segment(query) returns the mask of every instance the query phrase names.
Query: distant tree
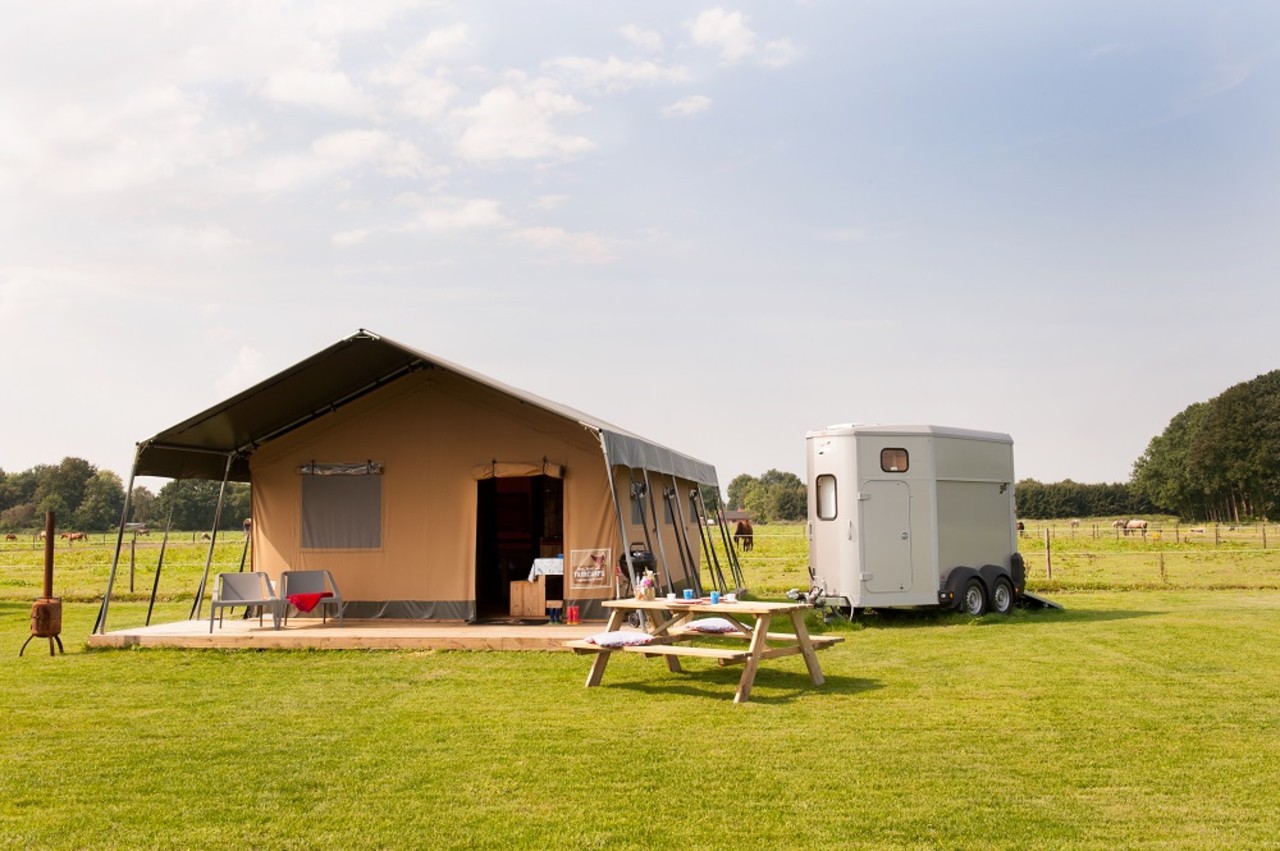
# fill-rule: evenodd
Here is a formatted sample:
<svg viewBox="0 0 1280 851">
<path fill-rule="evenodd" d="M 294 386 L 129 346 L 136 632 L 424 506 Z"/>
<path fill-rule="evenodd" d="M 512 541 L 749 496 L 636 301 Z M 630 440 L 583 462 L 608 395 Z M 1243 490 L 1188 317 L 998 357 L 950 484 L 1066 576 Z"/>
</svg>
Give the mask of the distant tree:
<svg viewBox="0 0 1280 851">
<path fill-rule="evenodd" d="M 213 521 L 220 488 L 220 482 L 206 480 L 174 480 L 162 487 L 157 497 L 155 509 L 158 515 L 167 517 L 172 509 L 172 524 L 174 529 L 193 530 L 211 528 Z M 240 528 L 244 519 L 250 516 L 250 490 L 248 484 L 230 483 L 228 487 L 221 518 L 220 529 Z"/>
<path fill-rule="evenodd" d="M 7 531 L 15 531 L 33 528 L 37 525 L 36 520 L 36 510 L 33 503 L 23 503 L 0 511 L 0 529 Z"/>
<path fill-rule="evenodd" d="M 1135 463 L 1131 481 L 1135 489 L 1155 504 L 1186 519 L 1231 521 L 1238 522 L 1246 518 L 1275 516 L 1280 498 L 1280 369 L 1233 386 L 1206 402 L 1194 403 L 1172 418 L 1162 434 L 1152 439 L 1143 455 Z"/>
<path fill-rule="evenodd" d="M 750 491 L 758 486 L 758 479 L 748 474 L 744 473 L 735 477 L 729 484 L 727 489 L 728 507 L 732 510 L 739 510 L 746 507 L 747 497 Z"/>
<path fill-rule="evenodd" d="M 82 458 L 67 456 L 57 467 L 45 467 L 34 497 L 38 510 L 56 512 L 60 527 L 72 523 L 73 513 L 83 500 L 88 482 L 97 474 L 97 468 Z"/>
<path fill-rule="evenodd" d="M 139 485 L 134 488 L 130 501 L 131 505 L 130 516 L 130 522 L 147 523 L 153 522 L 154 512 L 156 507 L 157 497 L 151 490 L 144 486 Z M 164 518 L 156 518 L 160 521 Z"/>
<path fill-rule="evenodd" d="M 0 510 L 25 504 L 29 504 L 34 512 L 36 491 L 40 483 L 42 471 L 52 469 L 46 465 L 41 467 L 35 467 L 20 473 L 6 475 L 0 483 Z"/>
<path fill-rule="evenodd" d="M 707 512 L 713 516 L 717 510 L 721 507 L 721 497 L 719 488 L 704 484 L 699 486 L 700 495 Z"/>
<path fill-rule="evenodd" d="M 729 488 L 730 507 L 747 509 L 757 521 L 764 522 L 775 520 L 803 520 L 807 512 L 807 492 L 803 481 L 793 473 L 770 469 L 758 478 L 745 474 L 740 475 L 731 482 Z"/>
<path fill-rule="evenodd" d="M 115 527 L 119 523 L 124 501 L 124 489 L 120 478 L 115 472 L 103 470 L 96 473 L 86 485 L 84 497 L 74 513 L 74 526 L 80 529 L 90 531 L 102 531 Z"/>
</svg>

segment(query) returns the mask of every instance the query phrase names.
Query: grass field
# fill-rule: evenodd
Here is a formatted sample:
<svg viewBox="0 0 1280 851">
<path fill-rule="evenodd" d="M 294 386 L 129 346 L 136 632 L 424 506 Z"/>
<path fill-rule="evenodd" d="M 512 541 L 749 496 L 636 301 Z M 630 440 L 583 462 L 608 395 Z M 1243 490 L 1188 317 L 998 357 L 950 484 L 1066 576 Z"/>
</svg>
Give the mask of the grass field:
<svg viewBox="0 0 1280 851">
<path fill-rule="evenodd" d="M 64 613 L 68 656 L 52 658 L 39 638 L 17 659 L 39 584 L 39 552 L 0 548 L 0 695 L 0 848 L 262 847 L 266 848 L 579 847 L 583 848 L 840 847 L 893 848 L 1280 848 L 1280 569 L 1267 553 L 1221 567 L 1210 589 L 1197 573 L 1157 572 L 1158 550 L 1113 560 L 1099 540 L 1091 570 L 1054 565 L 1062 611 L 1024 611 L 974 620 L 934 613 L 814 627 L 842 631 L 847 641 L 821 654 L 827 685 L 813 689 L 797 657 L 762 667 L 748 705 L 729 701 L 739 671 L 690 660 L 691 675 L 670 675 L 659 662 L 626 656 L 614 659 L 602 688 L 582 689 L 588 661 L 554 653 L 89 651 L 84 648 L 105 578 L 102 557 L 59 552 L 57 593 L 81 588 Z M 805 584 L 802 528 L 769 526 L 743 564 L 754 591 L 765 597 Z M 204 560 L 200 547 L 168 554 L 158 618 L 183 618 Z M 113 604 L 113 622 L 141 623 L 151 574 L 140 569 L 134 598 Z M 234 568 L 241 549 L 231 540 L 219 559 Z M 1022 543 L 1030 566 L 1037 564 L 1030 538 Z M 153 568 L 156 551 L 137 557 Z"/>
</svg>

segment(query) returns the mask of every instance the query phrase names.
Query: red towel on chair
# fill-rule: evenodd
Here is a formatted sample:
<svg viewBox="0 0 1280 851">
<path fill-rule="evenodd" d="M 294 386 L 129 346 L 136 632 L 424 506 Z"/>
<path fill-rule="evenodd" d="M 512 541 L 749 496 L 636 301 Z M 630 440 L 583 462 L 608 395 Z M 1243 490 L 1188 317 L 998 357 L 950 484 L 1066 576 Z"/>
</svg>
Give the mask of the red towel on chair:
<svg viewBox="0 0 1280 851">
<path fill-rule="evenodd" d="M 301 612 L 308 613 L 312 611 L 320 602 L 324 598 L 333 597 L 332 592 L 323 592 L 290 594 L 287 600 Z"/>
</svg>

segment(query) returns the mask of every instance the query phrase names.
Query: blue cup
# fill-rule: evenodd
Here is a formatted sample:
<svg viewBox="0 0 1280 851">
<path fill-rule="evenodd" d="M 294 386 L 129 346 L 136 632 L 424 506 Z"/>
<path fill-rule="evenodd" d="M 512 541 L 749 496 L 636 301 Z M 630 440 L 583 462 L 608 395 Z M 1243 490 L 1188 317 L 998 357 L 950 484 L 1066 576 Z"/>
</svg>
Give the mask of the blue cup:
<svg viewBox="0 0 1280 851">
<path fill-rule="evenodd" d="M 712 591 L 710 595 L 710 601 L 712 605 L 720 603 L 720 591 Z"/>
<path fill-rule="evenodd" d="M 683 590 L 683 596 L 685 600 L 693 600 L 693 590 L 688 588 Z"/>
</svg>

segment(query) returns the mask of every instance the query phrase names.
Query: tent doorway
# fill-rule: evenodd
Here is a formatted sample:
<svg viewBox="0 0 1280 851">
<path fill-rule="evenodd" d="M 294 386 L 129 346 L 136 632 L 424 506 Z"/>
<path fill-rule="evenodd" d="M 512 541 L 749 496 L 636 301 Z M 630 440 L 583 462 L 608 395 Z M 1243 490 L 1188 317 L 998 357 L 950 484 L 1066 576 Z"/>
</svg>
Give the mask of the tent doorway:
<svg viewBox="0 0 1280 851">
<path fill-rule="evenodd" d="M 477 482 L 476 615 L 481 619 L 510 616 L 510 582 L 527 580 L 535 558 L 553 557 L 563 552 L 563 483 L 561 479 L 545 475 L 483 479 Z M 562 577 L 547 577 L 548 596 L 562 595 Z"/>
</svg>

